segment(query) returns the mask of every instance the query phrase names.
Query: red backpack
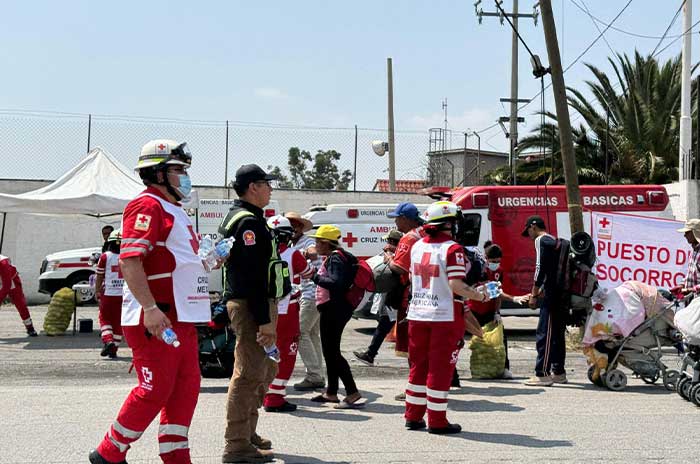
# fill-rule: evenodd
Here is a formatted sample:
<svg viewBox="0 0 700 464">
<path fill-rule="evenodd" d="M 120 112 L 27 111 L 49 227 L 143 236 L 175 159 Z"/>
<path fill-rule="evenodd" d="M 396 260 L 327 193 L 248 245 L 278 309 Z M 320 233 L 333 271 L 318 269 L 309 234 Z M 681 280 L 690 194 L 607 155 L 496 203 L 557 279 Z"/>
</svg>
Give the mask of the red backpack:
<svg viewBox="0 0 700 464">
<path fill-rule="evenodd" d="M 337 250 L 338 254 L 345 260 L 350 263 L 353 268 L 354 276 L 352 282 L 349 287 L 346 294 L 346 298 L 353 310 L 358 309 L 368 302 L 376 288 L 375 287 L 373 271 L 365 260 L 358 261 L 356 257 L 350 253 L 344 250 Z"/>
</svg>

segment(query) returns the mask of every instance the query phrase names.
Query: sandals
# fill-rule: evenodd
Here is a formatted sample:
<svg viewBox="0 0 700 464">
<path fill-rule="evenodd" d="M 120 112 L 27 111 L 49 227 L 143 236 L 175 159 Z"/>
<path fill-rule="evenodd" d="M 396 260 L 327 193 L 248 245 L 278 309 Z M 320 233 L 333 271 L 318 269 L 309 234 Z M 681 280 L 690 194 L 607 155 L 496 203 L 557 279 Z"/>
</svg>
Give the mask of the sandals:
<svg viewBox="0 0 700 464">
<path fill-rule="evenodd" d="M 364 407 L 366 403 L 359 403 L 359 399 L 354 402 L 350 403 L 344 400 L 340 401 L 339 403 L 334 406 L 334 409 L 360 409 Z"/>
<path fill-rule="evenodd" d="M 330 399 L 321 394 L 318 395 L 311 398 L 312 403 L 313 402 L 320 403 L 336 403 L 336 404 L 340 403 L 340 400 L 336 399 Z"/>
</svg>

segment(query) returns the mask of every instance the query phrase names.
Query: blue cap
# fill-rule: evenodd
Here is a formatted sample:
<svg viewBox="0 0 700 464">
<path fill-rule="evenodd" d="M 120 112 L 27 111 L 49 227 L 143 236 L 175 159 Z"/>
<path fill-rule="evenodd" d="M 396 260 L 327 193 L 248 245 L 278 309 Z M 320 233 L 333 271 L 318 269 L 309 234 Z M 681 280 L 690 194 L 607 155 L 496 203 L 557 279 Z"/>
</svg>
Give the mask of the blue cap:
<svg viewBox="0 0 700 464">
<path fill-rule="evenodd" d="M 393 212 L 387 213 L 387 217 L 394 218 L 402 216 L 416 221 L 420 220 L 419 213 L 417 207 L 412 203 L 408 202 L 404 202 L 399 204 Z"/>
</svg>

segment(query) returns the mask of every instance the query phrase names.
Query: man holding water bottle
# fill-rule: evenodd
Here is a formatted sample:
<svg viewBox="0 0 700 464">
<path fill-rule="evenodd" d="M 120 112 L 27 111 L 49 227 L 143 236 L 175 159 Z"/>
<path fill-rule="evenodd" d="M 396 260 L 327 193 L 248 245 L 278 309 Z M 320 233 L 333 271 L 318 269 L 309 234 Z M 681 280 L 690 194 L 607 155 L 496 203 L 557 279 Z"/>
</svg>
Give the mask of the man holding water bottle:
<svg viewBox="0 0 700 464">
<path fill-rule="evenodd" d="M 282 281 L 271 273 L 273 261 L 280 260 L 275 239 L 265 220 L 263 209 L 270 201 L 272 189 L 271 181 L 277 178 L 268 174 L 254 163 L 238 168 L 233 188 L 239 197 L 219 227 L 220 236 L 234 238 L 233 247 L 224 268 L 225 284 L 224 298 L 231 323 L 236 335 L 234 370 L 228 390 L 225 441 L 222 462 L 268 462 L 274 459 L 271 440 L 261 438 L 256 432 L 258 413 L 269 385 L 275 377 L 278 367 L 276 362 L 267 358 L 266 349 L 273 349 L 277 341 L 277 300 L 280 296 L 275 284 Z"/>
<path fill-rule="evenodd" d="M 140 383 L 129 394 L 101 443 L 89 456 L 91 464 L 125 463 L 126 454 L 132 443 L 138 440 L 155 417 L 160 413 L 158 435 L 160 459 L 165 463 L 186 464 L 191 463 L 188 439 L 188 431 L 197 401 L 200 387 L 196 323 L 209 321 L 210 315 L 207 274 L 197 253 L 199 244 L 190 220 L 178 202 L 190 196 L 191 184 L 187 171 L 191 163 L 191 154 L 186 144 L 168 140 L 153 140 L 142 147 L 136 170 L 147 188 L 127 205 L 123 213 L 121 249 L 119 265 L 125 281 L 124 286 L 121 322 L 126 339 L 133 352 L 133 364 Z"/>
</svg>

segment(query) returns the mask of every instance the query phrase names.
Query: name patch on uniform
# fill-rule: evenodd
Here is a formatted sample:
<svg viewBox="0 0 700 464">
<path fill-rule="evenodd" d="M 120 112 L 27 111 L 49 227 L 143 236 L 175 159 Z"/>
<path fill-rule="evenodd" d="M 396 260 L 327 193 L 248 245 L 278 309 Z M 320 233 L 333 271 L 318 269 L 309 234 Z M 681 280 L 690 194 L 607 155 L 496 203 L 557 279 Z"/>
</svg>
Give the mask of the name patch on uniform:
<svg viewBox="0 0 700 464">
<path fill-rule="evenodd" d="M 459 253 L 455 253 L 456 260 L 458 265 L 465 265 L 465 258 L 463 253 L 457 252 Z"/>
<path fill-rule="evenodd" d="M 255 233 L 251 230 L 245 230 L 242 236 L 244 243 L 244 245 L 249 246 L 253 245 L 257 242 L 255 240 L 256 238 Z"/>
<path fill-rule="evenodd" d="M 135 230 L 144 231 L 148 231 L 150 227 L 151 217 L 150 215 L 142 214 L 137 214 L 137 216 L 134 227 Z"/>
</svg>

